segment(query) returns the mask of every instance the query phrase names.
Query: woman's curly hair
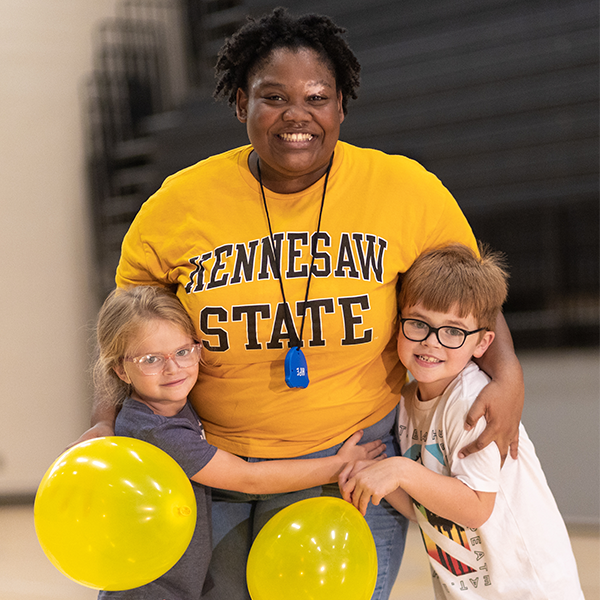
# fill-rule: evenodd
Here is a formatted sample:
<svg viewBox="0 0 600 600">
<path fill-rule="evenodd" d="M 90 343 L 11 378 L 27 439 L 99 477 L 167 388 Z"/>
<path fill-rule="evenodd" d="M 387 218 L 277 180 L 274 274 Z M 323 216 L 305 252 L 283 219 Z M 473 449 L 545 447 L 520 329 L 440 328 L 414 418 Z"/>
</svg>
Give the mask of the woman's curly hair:
<svg viewBox="0 0 600 600">
<path fill-rule="evenodd" d="M 249 17 L 248 22 L 227 40 L 219 53 L 215 69 L 217 84 L 213 95 L 217 99 L 226 98 L 230 106 L 235 106 L 237 89 L 247 90 L 248 78 L 253 69 L 275 49 L 282 48 L 310 48 L 317 52 L 330 67 L 335 75 L 337 90 L 342 92 L 342 110 L 346 115 L 348 98 L 357 98 L 356 91 L 360 83 L 360 63 L 342 36 L 346 30 L 335 25 L 329 17 L 313 14 L 308 14 L 298 17 L 290 16 L 285 8 L 281 7 L 257 20 Z"/>
</svg>

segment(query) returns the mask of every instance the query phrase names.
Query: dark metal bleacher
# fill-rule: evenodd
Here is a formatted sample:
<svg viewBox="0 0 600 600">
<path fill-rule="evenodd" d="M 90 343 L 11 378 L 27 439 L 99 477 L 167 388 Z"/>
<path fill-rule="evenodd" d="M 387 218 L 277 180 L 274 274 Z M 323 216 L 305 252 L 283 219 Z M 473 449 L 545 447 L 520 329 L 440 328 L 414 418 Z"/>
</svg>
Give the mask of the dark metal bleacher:
<svg viewBox="0 0 600 600">
<path fill-rule="evenodd" d="M 477 237 L 506 253 L 511 267 L 511 291 L 505 312 L 518 348 L 593 345 L 599 344 L 598 84 L 598 4 L 589 0 L 325 0 L 293 2 L 293 13 L 316 12 L 328 15 L 348 30 L 347 37 L 363 68 L 359 100 L 351 102 L 342 130 L 342 140 L 416 158 L 439 177 L 454 194 L 471 223 Z M 235 28 L 243 14 L 260 15 L 280 3 L 229 0 L 221 3 L 184 2 L 190 15 L 189 6 L 211 11 L 213 26 L 204 45 L 198 42 L 203 30 L 195 20 L 187 35 L 193 38 L 189 86 L 176 103 L 144 120 L 143 137 L 151 150 L 146 151 L 145 189 L 152 191 L 172 172 L 247 141 L 244 129 L 227 106 L 212 101 L 211 63 L 224 27 Z M 112 259 L 104 261 L 105 273 L 114 271 L 114 247 Z"/>
</svg>

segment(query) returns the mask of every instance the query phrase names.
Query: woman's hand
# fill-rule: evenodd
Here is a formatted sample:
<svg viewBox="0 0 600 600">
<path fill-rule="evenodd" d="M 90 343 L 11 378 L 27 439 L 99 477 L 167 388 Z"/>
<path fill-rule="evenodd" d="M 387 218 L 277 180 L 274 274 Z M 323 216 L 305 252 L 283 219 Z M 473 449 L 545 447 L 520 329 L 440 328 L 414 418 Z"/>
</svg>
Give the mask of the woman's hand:
<svg viewBox="0 0 600 600">
<path fill-rule="evenodd" d="M 86 431 L 74 442 L 66 448 L 70 448 L 79 443 L 93 439 L 98 437 L 113 436 L 116 417 L 120 409 L 96 392 L 93 398 L 91 420 L 91 427 Z"/>
<path fill-rule="evenodd" d="M 112 436 L 114 435 L 114 422 L 100 421 L 94 425 L 82 434 L 76 441 L 69 445 L 66 449 L 68 449 L 82 442 L 97 438 L 99 437 Z"/>
<path fill-rule="evenodd" d="M 380 460 L 386 457 L 384 453 L 386 446 L 381 440 L 377 440 L 360 445 L 359 443 L 363 435 L 363 430 L 359 430 L 352 435 L 342 446 L 336 455 L 345 463 L 352 463 L 363 460 L 371 460 L 376 459 Z"/>
<path fill-rule="evenodd" d="M 458 456 L 462 458 L 482 449 L 492 442 L 496 443 L 500 451 L 503 463 L 510 449 L 511 456 L 516 459 L 518 454 L 518 433 L 524 400 L 524 386 L 522 369 L 515 354 L 511 336 L 502 314 L 498 316 L 494 341 L 482 357 L 476 360 L 481 369 L 493 379 L 480 393 L 467 415 L 465 426 L 467 430 L 472 429 L 481 417 L 485 415 L 487 427 L 476 441 L 461 449 Z"/>
</svg>

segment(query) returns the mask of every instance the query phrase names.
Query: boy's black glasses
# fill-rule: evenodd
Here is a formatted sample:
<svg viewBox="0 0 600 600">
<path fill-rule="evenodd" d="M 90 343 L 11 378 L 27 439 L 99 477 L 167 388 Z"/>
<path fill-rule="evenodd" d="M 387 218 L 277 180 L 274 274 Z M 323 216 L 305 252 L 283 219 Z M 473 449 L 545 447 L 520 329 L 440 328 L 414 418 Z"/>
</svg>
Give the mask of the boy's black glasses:
<svg viewBox="0 0 600 600">
<path fill-rule="evenodd" d="M 446 326 L 435 328 L 423 321 L 415 319 L 404 318 L 400 318 L 403 334 L 409 341 L 420 342 L 426 340 L 434 332 L 438 341 L 443 346 L 449 349 L 457 349 L 463 346 L 468 336 L 486 330 L 486 328 L 481 328 L 471 331 L 467 331 L 458 327 Z"/>
</svg>

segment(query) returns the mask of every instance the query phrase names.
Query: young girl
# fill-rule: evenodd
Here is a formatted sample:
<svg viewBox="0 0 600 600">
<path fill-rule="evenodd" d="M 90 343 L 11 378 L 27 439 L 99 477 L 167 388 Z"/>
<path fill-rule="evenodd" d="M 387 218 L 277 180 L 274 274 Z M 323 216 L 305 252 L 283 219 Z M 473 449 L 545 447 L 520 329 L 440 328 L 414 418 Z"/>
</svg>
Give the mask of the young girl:
<svg viewBox="0 0 600 600">
<path fill-rule="evenodd" d="M 210 445 L 206 440 L 202 425 L 187 398 L 198 377 L 200 346 L 196 341 L 193 326 L 187 314 L 174 294 L 161 287 L 140 286 L 128 290 L 118 289 L 111 293 L 100 310 L 97 327 L 99 355 L 94 371 L 95 386 L 105 392 L 104 396 L 120 407 L 115 426 L 115 435 L 134 437 L 156 445 L 175 458 L 192 481 L 198 506 L 196 529 L 189 547 L 178 563 L 162 577 L 151 583 L 136 589 L 116 592 L 100 592 L 99 599 L 160 600 L 164 599 L 197 600 L 201 596 L 211 554 L 211 525 L 210 492 L 205 486 L 257 494 L 288 492 L 334 482 L 346 464 L 353 461 L 381 456 L 385 446 L 379 440 L 359 446 L 362 430 L 352 435 L 334 456 L 309 460 L 282 460 L 250 462 Z"/>
</svg>

